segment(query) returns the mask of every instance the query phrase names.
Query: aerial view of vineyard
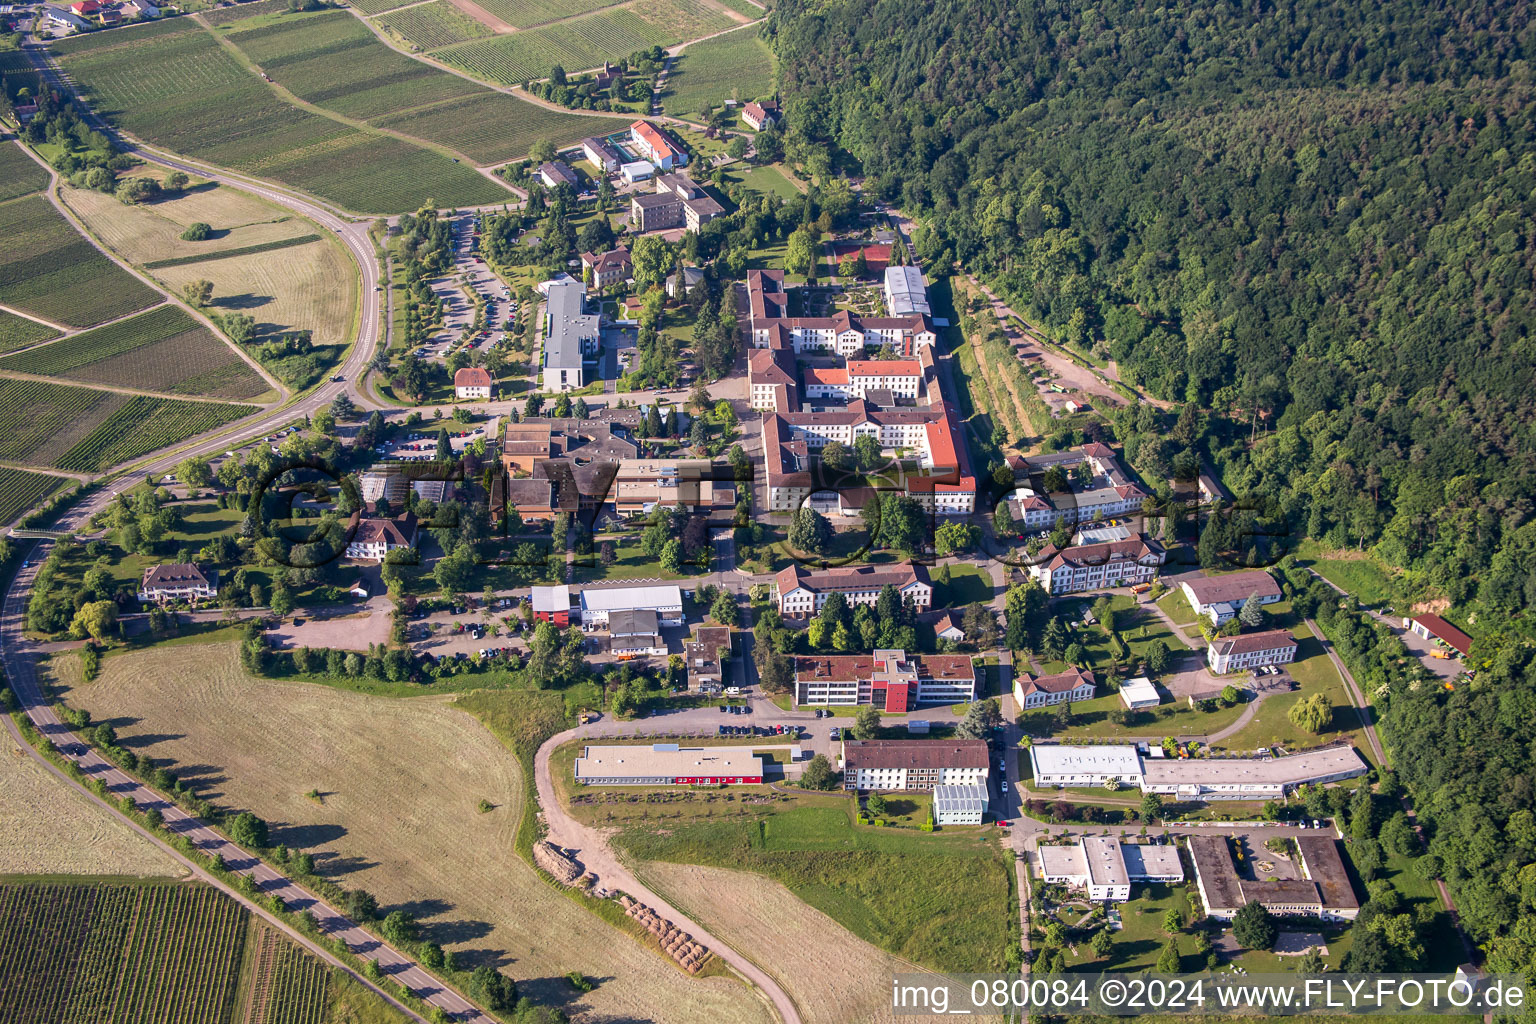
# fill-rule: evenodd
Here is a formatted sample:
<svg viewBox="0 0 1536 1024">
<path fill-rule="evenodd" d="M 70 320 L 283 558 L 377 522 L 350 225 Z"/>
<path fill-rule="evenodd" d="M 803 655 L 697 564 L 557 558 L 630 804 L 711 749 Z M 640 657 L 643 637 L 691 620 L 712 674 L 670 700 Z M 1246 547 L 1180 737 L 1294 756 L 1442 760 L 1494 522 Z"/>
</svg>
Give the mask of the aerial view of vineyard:
<svg viewBox="0 0 1536 1024">
<path fill-rule="evenodd" d="M 0 250 L 0 304 L 67 326 L 88 327 L 148 307 L 161 299 L 153 290 L 107 259 L 40 195 L 0 203 L 0 237 L 7 242 Z"/>
<path fill-rule="evenodd" d="M 8 378 L 0 380 L 0 460 L 88 472 L 102 470 L 115 464 L 179 442 L 197 434 L 256 411 L 254 406 L 155 398 L 80 386 Z"/>
<path fill-rule="evenodd" d="M 465 14 L 447 0 L 432 0 L 428 3 L 417 4 L 388 13 L 375 19 L 375 24 L 392 32 L 402 40 L 422 50 L 428 50 L 495 34 L 491 28 Z"/>
<path fill-rule="evenodd" d="M 733 99 L 742 102 L 767 97 L 773 90 L 773 59 L 769 47 L 759 36 L 759 27 L 750 26 L 688 46 L 675 61 L 662 96 L 663 111 L 680 116 L 701 114 L 707 107 L 718 106 L 725 100 Z"/>
<path fill-rule="evenodd" d="M 0 524 L 7 524 L 40 499 L 50 494 L 65 482 L 63 478 L 4 467 L 0 467 Z"/>
<path fill-rule="evenodd" d="M 37 192 L 46 187 L 50 181 L 48 171 L 39 164 L 17 143 L 0 144 L 0 202 Z"/>
<path fill-rule="evenodd" d="M 252 398 L 269 390 L 268 383 L 225 342 L 178 307 L 169 303 L 125 320 L 1 359 L 0 369 L 177 394 L 225 398 Z"/>
<path fill-rule="evenodd" d="M 12 351 L 42 342 L 57 336 L 59 332 L 49 326 L 0 310 L 0 353 Z"/>
<path fill-rule="evenodd" d="M 428 197 L 444 205 L 469 205 L 506 200 L 510 193 L 472 169 L 441 154 L 397 138 L 366 131 L 289 104 L 217 43 L 211 32 L 190 19 L 174 19 L 51 43 L 61 62 L 94 109 L 132 134 L 169 149 L 282 182 L 357 211 L 395 213 L 416 209 Z"/>
</svg>

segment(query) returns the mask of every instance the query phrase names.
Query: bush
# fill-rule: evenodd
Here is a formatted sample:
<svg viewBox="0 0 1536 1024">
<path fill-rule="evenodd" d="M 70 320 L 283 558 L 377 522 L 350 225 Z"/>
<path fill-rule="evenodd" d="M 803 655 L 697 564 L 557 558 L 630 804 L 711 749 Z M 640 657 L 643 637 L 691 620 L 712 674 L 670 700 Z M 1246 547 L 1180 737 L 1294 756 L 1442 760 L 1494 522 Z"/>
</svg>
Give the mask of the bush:
<svg viewBox="0 0 1536 1024">
<path fill-rule="evenodd" d="M 182 240 L 197 242 L 207 240 L 211 234 L 211 228 L 208 224 L 201 222 L 194 222 L 185 229 L 179 236 Z"/>
</svg>

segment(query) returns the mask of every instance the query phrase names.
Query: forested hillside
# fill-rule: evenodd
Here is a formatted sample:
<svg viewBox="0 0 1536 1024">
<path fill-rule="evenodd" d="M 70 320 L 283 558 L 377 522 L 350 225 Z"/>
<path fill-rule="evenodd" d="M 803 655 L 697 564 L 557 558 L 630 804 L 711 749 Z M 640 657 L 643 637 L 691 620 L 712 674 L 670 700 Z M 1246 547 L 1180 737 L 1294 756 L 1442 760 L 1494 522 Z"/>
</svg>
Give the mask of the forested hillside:
<svg viewBox="0 0 1536 1024">
<path fill-rule="evenodd" d="M 1186 455 L 1210 454 L 1234 493 L 1276 498 L 1294 528 L 1338 546 L 1371 547 L 1420 589 L 1503 616 L 1536 601 L 1536 458 L 1533 299 L 1536 193 L 1529 13 L 1525 3 L 1217 2 L 1171 8 L 1113 0 L 1101 4 L 783 0 L 772 21 L 787 106 L 791 158 L 829 141 L 869 179 L 869 187 L 923 218 L 916 240 L 930 268 L 959 260 L 1064 340 L 1097 348 L 1151 395 L 1210 411 Z M 1149 477 L 1171 470 L 1182 450 L 1161 439 L 1134 452 Z"/>
</svg>

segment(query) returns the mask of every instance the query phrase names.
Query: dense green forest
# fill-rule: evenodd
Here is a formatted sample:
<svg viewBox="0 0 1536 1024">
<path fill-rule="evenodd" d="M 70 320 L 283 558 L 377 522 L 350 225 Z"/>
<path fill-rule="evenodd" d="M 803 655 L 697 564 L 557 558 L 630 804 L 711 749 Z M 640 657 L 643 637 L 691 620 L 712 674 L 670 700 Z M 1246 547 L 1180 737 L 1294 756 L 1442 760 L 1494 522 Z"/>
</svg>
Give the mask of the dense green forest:
<svg viewBox="0 0 1536 1024">
<path fill-rule="evenodd" d="M 1341 547 L 1367 547 L 1407 573 L 1407 585 L 1506 615 L 1536 600 L 1536 571 L 1533 305 L 1536 193 L 1528 12 L 1522 4 L 1230 2 L 1164 8 L 1115 0 L 1102 4 L 784 0 L 770 23 L 781 65 L 792 159 L 828 142 L 873 191 L 921 217 L 916 241 L 930 271 L 958 260 L 1056 335 L 1114 359 L 1121 375 L 1159 398 L 1210 410 L 1193 454 L 1210 455 L 1233 492 L 1278 500 L 1293 528 Z M 1138 466 L 1154 477 L 1172 468 L 1175 452 L 1162 442 L 1141 450 Z"/>
<path fill-rule="evenodd" d="M 780 0 L 770 21 L 787 114 L 786 155 L 819 175 L 842 167 L 919 219 L 914 241 L 931 275 L 953 265 L 982 278 L 1057 338 L 1113 360 L 1121 377 L 1171 405 L 1125 409 L 1111 423 L 1131 462 L 1155 481 L 1210 459 L 1234 494 L 1262 500 L 1263 527 L 1370 551 L 1397 570 L 1404 594 L 1449 597 L 1459 618 L 1474 622 L 1476 682 L 1445 691 L 1383 626 L 1338 605 L 1331 592 L 1293 580 L 1374 698 L 1384 734 L 1431 839 L 1421 870 L 1447 879 L 1469 930 L 1497 968 L 1530 970 L 1536 961 L 1536 675 L 1526 609 L 1536 601 L 1536 346 L 1532 345 L 1536 262 L 1536 181 L 1529 11 L 1523 3 L 1270 0 L 1161 6 L 1111 0 L 1101 3 L 860 0 Z"/>
</svg>

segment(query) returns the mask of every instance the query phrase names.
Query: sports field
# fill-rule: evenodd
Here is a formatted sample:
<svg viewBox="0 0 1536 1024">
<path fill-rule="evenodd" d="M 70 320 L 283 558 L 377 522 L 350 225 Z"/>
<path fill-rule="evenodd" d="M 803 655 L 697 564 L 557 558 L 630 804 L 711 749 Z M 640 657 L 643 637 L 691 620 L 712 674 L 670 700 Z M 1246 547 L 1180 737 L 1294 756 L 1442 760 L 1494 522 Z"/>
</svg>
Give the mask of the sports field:
<svg viewBox="0 0 1536 1024">
<path fill-rule="evenodd" d="M 8 378 L 0 380 L 0 459 L 92 473 L 176 443 L 258 410 L 254 406 L 146 397 L 77 386 Z"/>
<path fill-rule="evenodd" d="M 718 107 L 724 100 L 734 99 L 740 102 L 762 98 L 772 93 L 774 66 L 771 51 L 758 34 L 760 28 L 753 26 L 690 45 L 678 57 L 667 77 L 667 87 L 662 96 L 662 106 L 666 113 L 678 116 L 701 113 L 711 105 Z"/>
<path fill-rule="evenodd" d="M 367 888 L 385 910 L 413 903 L 426 937 L 441 943 L 469 963 L 507 964 L 522 993 L 539 1002 L 555 1002 L 582 1019 L 769 1024 L 769 1013 L 736 982 L 722 977 L 693 979 L 542 882 L 513 849 L 525 788 L 517 761 L 475 719 L 432 696 L 405 699 L 372 697 L 316 685 L 258 680 L 240 670 L 235 644 L 159 646 L 104 658 L 98 680 L 78 685 L 78 658 L 59 659 L 65 700 L 99 718 L 121 718 L 120 737 L 154 737 L 138 752 L 201 768 L 204 793 L 220 803 L 249 808 L 273 823 L 272 841 L 314 854 L 320 869 L 348 888 Z M 563 978 L 574 969 L 600 981 L 592 993 L 578 995 Z M 313 788 L 322 794 L 318 802 L 303 795 Z M 476 807 L 483 799 L 494 808 L 483 814 Z"/>
<path fill-rule="evenodd" d="M 473 170 L 441 154 L 399 139 L 361 130 L 287 103 L 219 44 L 210 31 L 190 19 L 176 19 L 104 33 L 91 34 L 52 44 L 61 61 L 97 111 L 130 133 L 156 145 L 287 184 L 353 210 L 392 214 L 414 209 L 430 198 L 443 205 L 471 205 L 506 200 L 510 193 Z"/>
<path fill-rule="evenodd" d="M 357 304 L 357 273 L 339 243 L 328 238 L 272 252 L 261 252 L 169 266 L 156 265 L 146 271 L 177 295 L 188 281 L 209 280 L 214 287 L 210 312 L 238 312 L 255 318 L 257 339 L 309 329 L 316 345 L 343 345 L 349 338 Z M 127 206 L 107 195 L 87 190 L 64 189 L 64 200 L 98 237 L 123 258 L 142 266 L 202 252 L 220 252 L 282 239 L 309 237 L 320 230 L 314 224 L 270 206 L 247 193 L 221 186 L 195 189 L 180 198 L 147 206 Z M 215 237 L 203 242 L 185 242 L 178 237 L 188 224 L 201 221 L 214 229 Z"/>
<path fill-rule="evenodd" d="M 21 146 L 19 142 L 0 143 L 0 202 L 39 191 L 47 186 L 50 180 L 48 171 L 34 160 Z"/>
<path fill-rule="evenodd" d="M 602 10 L 545 27 L 449 47 L 434 54 L 438 59 L 490 80 L 510 85 L 548 76 L 551 68 L 558 64 L 568 72 L 589 69 L 654 45 L 666 46 L 731 28 L 744 20 L 697 0 L 637 0 L 624 6 Z"/>
<path fill-rule="evenodd" d="M 249 399 L 270 390 L 267 382 L 222 339 L 174 305 L 167 304 L 133 317 L 1 359 L 0 368 L 38 375 L 199 397 Z"/>
<path fill-rule="evenodd" d="M 0 204 L 0 266 L 0 303 L 56 323 L 85 328 L 142 309 L 160 301 L 158 294 L 107 259 L 66 221 L 44 196 L 36 195 Z"/>
</svg>

